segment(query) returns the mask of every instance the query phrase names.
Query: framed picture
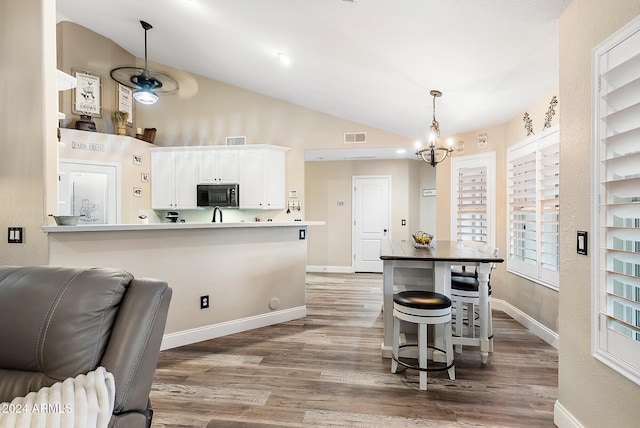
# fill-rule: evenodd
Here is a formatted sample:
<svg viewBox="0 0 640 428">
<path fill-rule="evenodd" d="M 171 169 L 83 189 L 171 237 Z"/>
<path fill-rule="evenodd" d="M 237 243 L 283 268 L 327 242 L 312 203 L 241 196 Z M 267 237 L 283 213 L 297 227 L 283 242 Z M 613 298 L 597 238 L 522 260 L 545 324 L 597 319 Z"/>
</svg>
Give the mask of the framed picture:
<svg viewBox="0 0 640 428">
<path fill-rule="evenodd" d="M 133 124 L 133 89 L 118 83 L 117 88 L 117 111 L 127 112 L 128 114 L 126 125 L 131 127 Z"/>
<path fill-rule="evenodd" d="M 149 177 L 149 173 L 147 173 L 143 172 L 142 174 L 141 172 L 141 182 L 148 182 L 150 181 Z"/>
<path fill-rule="evenodd" d="M 83 70 L 72 69 L 73 76 L 77 79 L 77 86 L 73 89 L 72 102 L 72 113 L 94 117 L 102 117 L 102 84 L 100 76 Z"/>
<path fill-rule="evenodd" d="M 142 163 L 142 156 L 140 155 L 134 154 L 132 158 L 133 164 L 136 165 L 141 165 Z"/>
</svg>

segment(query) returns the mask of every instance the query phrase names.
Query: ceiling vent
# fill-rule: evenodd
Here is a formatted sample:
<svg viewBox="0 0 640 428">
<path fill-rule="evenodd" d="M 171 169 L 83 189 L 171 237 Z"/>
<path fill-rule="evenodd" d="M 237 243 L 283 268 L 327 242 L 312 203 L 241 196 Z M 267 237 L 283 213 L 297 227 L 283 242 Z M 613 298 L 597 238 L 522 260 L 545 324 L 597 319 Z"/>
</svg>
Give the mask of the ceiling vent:
<svg viewBox="0 0 640 428">
<path fill-rule="evenodd" d="M 364 132 L 353 132 L 351 133 L 345 133 L 344 136 L 344 144 L 356 144 L 365 143 L 366 141 L 366 133 Z"/>
<path fill-rule="evenodd" d="M 236 136 L 232 137 L 226 137 L 226 145 L 231 146 L 241 145 L 245 145 L 246 143 L 246 136 Z"/>
</svg>

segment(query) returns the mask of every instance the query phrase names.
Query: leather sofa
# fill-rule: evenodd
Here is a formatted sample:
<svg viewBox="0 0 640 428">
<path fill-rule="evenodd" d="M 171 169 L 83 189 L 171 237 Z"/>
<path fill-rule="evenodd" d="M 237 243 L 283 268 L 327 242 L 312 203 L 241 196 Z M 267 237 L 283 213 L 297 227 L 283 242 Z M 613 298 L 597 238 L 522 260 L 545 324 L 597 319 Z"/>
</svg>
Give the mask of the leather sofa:
<svg viewBox="0 0 640 428">
<path fill-rule="evenodd" d="M 114 375 L 116 392 L 114 411 L 108 427 L 149 427 L 153 414 L 149 397 L 167 317 L 172 291 L 165 282 L 152 279 L 139 279 L 124 271 L 115 269 L 41 266 L 20 267 L 0 265 L 0 402 L 9 402 L 14 398 L 78 375 L 90 372 L 101 366 Z"/>
</svg>

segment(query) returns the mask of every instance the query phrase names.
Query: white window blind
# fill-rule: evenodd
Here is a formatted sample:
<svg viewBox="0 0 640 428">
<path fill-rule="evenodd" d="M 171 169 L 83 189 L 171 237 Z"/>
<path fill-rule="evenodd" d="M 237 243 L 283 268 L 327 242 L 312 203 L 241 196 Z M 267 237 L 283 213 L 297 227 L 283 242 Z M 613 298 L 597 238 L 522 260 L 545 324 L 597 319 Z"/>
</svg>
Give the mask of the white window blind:
<svg viewBox="0 0 640 428">
<path fill-rule="evenodd" d="M 509 237 L 508 270 L 557 290 L 559 282 L 559 217 L 560 213 L 559 198 L 559 127 L 554 127 L 537 136 L 533 136 L 508 149 L 508 177 L 507 186 L 509 221 Z"/>
<path fill-rule="evenodd" d="M 593 256 L 592 293 L 594 311 L 592 326 L 592 349 L 594 356 L 640 385 L 640 19 L 636 19 L 593 50 L 593 109 L 595 116 L 592 139 L 593 149 L 593 199 L 596 203 L 592 215 Z"/>
<path fill-rule="evenodd" d="M 452 239 L 457 240 L 470 240 L 486 242 L 493 246 L 495 241 L 495 153 L 456 157 L 452 159 L 452 193 L 451 197 L 453 218 L 452 227 Z"/>
<path fill-rule="evenodd" d="M 457 193 L 458 197 L 457 234 L 458 240 L 473 240 L 487 242 L 487 170 L 486 166 L 471 168 L 460 168 L 458 171 Z"/>
</svg>

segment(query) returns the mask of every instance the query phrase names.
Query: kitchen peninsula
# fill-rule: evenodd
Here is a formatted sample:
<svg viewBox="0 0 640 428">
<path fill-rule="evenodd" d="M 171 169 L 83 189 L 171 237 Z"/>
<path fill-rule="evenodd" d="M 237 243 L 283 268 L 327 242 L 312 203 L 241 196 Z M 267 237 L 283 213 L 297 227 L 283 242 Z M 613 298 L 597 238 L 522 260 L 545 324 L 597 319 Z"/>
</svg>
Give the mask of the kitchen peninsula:
<svg viewBox="0 0 640 428">
<path fill-rule="evenodd" d="M 122 268 L 132 273 L 136 278 L 151 277 L 165 281 L 174 289 L 162 349 L 166 349 L 303 317 L 306 315 L 305 296 L 305 284 L 307 245 L 307 226 L 325 224 L 312 221 L 283 222 L 193 223 L 174 223 L 62 226 L 43 226 L 42 230 L 48 233 L 49 265 L 112 267 Z M 201 300 L 207 295 L 208 308 L 201 309 Z"/>
</svg>

